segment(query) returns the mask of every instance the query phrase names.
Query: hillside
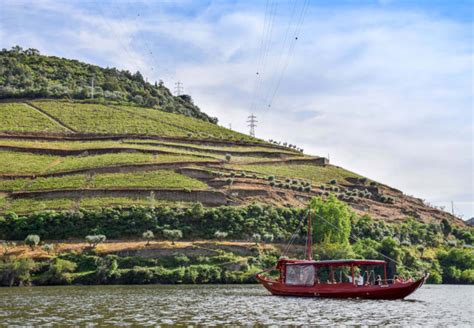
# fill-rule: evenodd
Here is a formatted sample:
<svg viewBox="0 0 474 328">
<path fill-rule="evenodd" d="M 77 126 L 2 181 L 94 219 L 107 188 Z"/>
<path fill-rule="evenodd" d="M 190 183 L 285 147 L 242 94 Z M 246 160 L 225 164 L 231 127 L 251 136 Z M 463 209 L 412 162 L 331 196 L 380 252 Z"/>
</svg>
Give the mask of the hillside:
<svg viewBox="0 0 474 328">
<path fill-rule="evenodd" d="M 3 48 L 0 52 L 0 99 L 25 98 L 33 99 L 38 98 L 54 98 L 84 100 L 90 99 L 92 90 L 91 84 L 94 79 L 94 101 L 101 102 L 129 103 L 152 108 L 158 108 L 166 112 L 177 113 L 215 123 L 218 119 L 210 117 L 199 109 L 188 95 L 173 96 L 168 88 L 161 82 L 153 84 L 146 82 L 140 72 L 132 73 L 128 71 L 122 71 L 115 68 L 105 68 L 69 59 L 41 55 L 37 49 L 23 49 L 16 45 L 9 50 Z"/>
<path fill-rule="evenodd" d="M 358 213 L 389 221 L 403 220 L 409 216 L 428 222 L 438 222 L 445 218 L 460 225 L 464 223 L 445 212 L 429 207 L 419 199 L 405 195 L 399 191 L 329 163 L 325 158 L 307 155 L 294 149 L 259 140 L 205 121 L 150 108 L 112 104 L 92 104 L 63 100 L 38 100 L 5 101 L 0 104 L 0 212 L 28 213 L 39 210 L 65 210 L 79 208 L 161 204 L 187 206 L 197 201 L 207 206 L 242 205 L 258 202 L 279 206 L 302 207 L 312 196 L 326 197 L 333 194 L 348 204 Z"/>
<path fill-rule="evenodd" d="M 332 164 L 324 157 L 305 154 L 297 146 L 264 141 L 220 126 L 190 103 L 190 98 L 173 97 L 164 86 L 152 86 L 113 69 L 103 69 L 69 60 L 41 56 L 34 52 L 14 50 L 1 53 L 0 91 L 4 99 L 0 100 L 0 236 L 3 252 L 0 256 L 0 286 L 75 284 L 217 283 L 255 283 L 255 273 L 274 265 L 290 238 L 294 241 L 291 256 L 302 257 L 306 249 L 302 224 L 306 219 L 308 201 L 314 197 L 313 212 L 325 220 L 314 220 L 315 259 L 361 258 L 396 259 L 398 273 L 406 278 L 429 271 L 431 283 L 474 283 L 474 259 L 470 248 L 474 240 L 472 229 L 459 219 L 386 185 Z M 72 99 L 71 92 L 51 94 L 52 88 L 37 89 L 40 80 L 65 86 L 71 80 L 61 75 L 71 67 L 88 71 L 79 75 L 86 81 L 90 69 L 105 74 L 115 71 L 124 96 L 120 100 L 101 97 L 94 99 Z M 137 101 L 144 91 L 159 100 L 167 101 L 170 107 Z M 325 223 L 327 218 L 336 224 L 345 223 L 337 230 Z M 389 271 L 390 277 L 396 273 L 393 266 Z"/>
</svg>

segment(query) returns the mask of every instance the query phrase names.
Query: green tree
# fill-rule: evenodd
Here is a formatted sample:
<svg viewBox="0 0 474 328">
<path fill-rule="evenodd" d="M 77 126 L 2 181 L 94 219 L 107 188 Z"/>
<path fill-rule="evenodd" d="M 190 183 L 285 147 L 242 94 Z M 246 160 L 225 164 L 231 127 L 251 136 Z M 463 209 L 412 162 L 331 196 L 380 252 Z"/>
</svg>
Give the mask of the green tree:
<svg viewBox="0 0 474 328">
<path fill-rule="evenodd" d="M 68 274 L 75 271 L 77 267 L 77 264 L 68 260 L 56 258 L 49 264 L 48 269 L 42 277 L 42 282 L 52 284 L 69 284 L 71 281 L 71 276 Z"/>
<path fill-rule="evenodd" d="M 153 231 L 149 230 L 148 230 L 144 232 L 143 231 L 142 237 L 147 241 L 146 246 L 148 246 L 149 245 L 151 240 L 154 238 L 154 234 Z"/>
<path fill-rule="evenodd" d="M 42 248 L 43 250 L 47 252 L 48 255 L 52 252 L 54 251 L 54 245 L 52 244 L 44 244 Z"/>
<path fill-rule="evenodd" d="M 175 242 L 183 237 L 182 231 L 180 230 L 174 229 L 164 229 L 163 232 L 163 236 L 167 239 L 171 240 L 172 241 L 172 245 L 175 245 Z"/>
<path fill-rule="evenodd" d="M 40 238 L 39 236 L 34 234 L 29 234 L 25 239 L 25 244 L 29 246 L 32 249 L 30 250 L 34 250 L 39 243 L 40 242 Z"/>
<path fill-rule="evenodd" d="M 330 195 L 326 201 L 319 197 L 313 198 L 310 202 L 310 207 L 313 225 L 313 239 L 315 243 L 320 243 L 324 242 L 345 245 L 349 244 L 349 238 L 351 230 L 351 212 L 346 204 L 338 200 L 334 195 Z"/>
<path fill-rule="evenodd" d="M 0 286 L 30 285 L 31 280 L 31 274 L 36 268 L 35 262 L 31 259 L 19 259 L 9 258 L 4 261 L 0 261 Z"/>
<path fill-rule="evenodd" d="M 92 249 L 93 248 L 94 248 L 101 243 L 105 242 L 106 238 L 106 236 L 104 235 L 89 235 L 85 237 L 86 241 Z"/>
</svg>

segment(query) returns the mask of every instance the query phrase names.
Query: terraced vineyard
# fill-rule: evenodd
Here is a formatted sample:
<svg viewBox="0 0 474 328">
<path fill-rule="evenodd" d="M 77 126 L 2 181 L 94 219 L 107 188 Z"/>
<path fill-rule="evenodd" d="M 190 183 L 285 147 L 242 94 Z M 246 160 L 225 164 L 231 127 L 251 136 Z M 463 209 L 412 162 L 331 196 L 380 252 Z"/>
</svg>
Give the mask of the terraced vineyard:
<svg viewBox="0 0 474 328">
<path fill-rule="evenodd" d="M 97 208 L 121 205 L 127 207 L 134 205 L 153 206 L 167 205 L 185 207 L 199 201 L 206 206 L 241 205 L 255 202 L 268 203 L 280 206 L 302 206 L 313 196 L 327 197 L 331 193 L 352 206 L 355 211 L 369 214 L 373 217 L 394 220 L 404 218 L 409 213 L 425 220 L 444 218 L 447 214 L 424 205 L 421 200 L 404 195 L 399 191 L 328 163 L 326 158 L 307 155 L 294 149 L 270 143 L 197 119 L 150 108 L 44 100 L 37 100 L 29 102 L 0 102 L 0 212 L 14 211 L 20 213 L 51 209 L 58 210 L 76 209 L 80 207 Z"/>
<path fill-rule="evenodd" d="M 2 131 L 23 132 L 65 132 L 68 130 L 52 120 L 24 103 L 0 103 L 0 119 Z"/>
</svg>

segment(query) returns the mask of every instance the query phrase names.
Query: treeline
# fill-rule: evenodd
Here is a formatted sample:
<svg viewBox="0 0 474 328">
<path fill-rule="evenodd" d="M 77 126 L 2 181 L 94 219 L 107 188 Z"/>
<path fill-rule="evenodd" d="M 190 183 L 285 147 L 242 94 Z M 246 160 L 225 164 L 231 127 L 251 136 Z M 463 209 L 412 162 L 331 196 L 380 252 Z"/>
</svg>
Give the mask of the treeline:
<svg viewBox="0 0 474 328">
<path fill-rule="evenodd" d="M 286 243 L 296 230 L 295 242 L 301 244 L 305 243 L 307 210 L 295 208 L 279 208 L 267 205 L 254 204 L 243 207 L 229 207 L 205 208 L 199 203 L 189 208 L 161 207 L 157 208 L 139 207 L 71 211 L 61 212 L 49 211 L 36 213 L 26 216 L 19 216 L 14 213 L 8 213 L 0 218 L 0 239 L 23 241 L 29 235 L 38 235 L 43 240 L 62 240 L 72 238 L 84 238 L 89 235 L 96 236 L 104 235 L 109 239 L 134 238 L 155 238 L 173 240 L 182 238 L 187 240 L 204 239 L 222 239 L 247 240 Z M 367 216 L 359 217 L 352 212 L 347 205 L 331 195 L 326 201 L 316 198 L 311 203 L 312 215 L 314 224 L 315 256 L 320 259 L 355 258 L 392 259 L 397 262 L 396 268 L 393 262 L 389 262 L 390 276 L 397 272 L 405 276 L 427 272 L 431 272 L 430 283 L 474 283 L 474 257 L 471 246 L 474 240 L 472 229 L 455 227 L 445 220 L 439 223 L 425 224 L 410 218 L 401 223 L 387 223 L 383 221 L 375 221 Z"/>
<path fill-rule="evenodd" d="M 189 94 L 176 97 L 161 82 L 153 84 L 146 82 L 140 72 L 133 73 L 112 68 L 103 68 L 73 60 L 50 56 L 41 55 L 37 49 L 23 49 L 16 45 L 9 50 L 3 48 L 0 52 L 0 99 L 15 98 L 55 98 L 78 99 L 91 99 L 91 82 L 94 78 L 94 101 L 99 102 L 108 101 L 157 108 L 164 111 L 177 113 L 211 122 L 216 124 L 218 119 L 210 117 L 199 109 L 193 102 Z"/>
<path fill-rule="evenodd" d="M 17 259 L 9 258 L 0 262 L 0 286 L 37 285 L 58 285 L 81 284 L 91 285 L 98 284 L 147 284 L 151 283 L 172 284 L 184 283 L 189 284 L 227 283 L 250 283 L 255 282 L 255 274 L 261 269 L 258 265 L 259 256 L 243 258 L 230 253 L 209 257 L 202 256 L 194 258 L 189 258 L 182 254 L 154 259 L 148 259 L 136 257 L 109 255 L 103 257 L 95 255 L 91 250 L 85 253 L 80 254 L 72 252 L 51 257 L 49 260 L 35 261 L 31 259 Z"/>
</svg>

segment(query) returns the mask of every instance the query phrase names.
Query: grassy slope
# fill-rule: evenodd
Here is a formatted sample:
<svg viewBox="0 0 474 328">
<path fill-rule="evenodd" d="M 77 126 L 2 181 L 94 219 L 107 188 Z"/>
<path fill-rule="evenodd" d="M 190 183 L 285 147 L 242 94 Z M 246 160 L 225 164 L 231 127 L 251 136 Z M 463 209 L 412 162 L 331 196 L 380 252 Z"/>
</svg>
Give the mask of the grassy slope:
<svg viewBox="0 0 474 328">
<path fill-rule="evenodd" d="M 169 141 L 134 138 L 124 138 L 120 140 L 85 141 L 8 138 L 0 139 L 0 146 L 13 146 L 27 148 L 73 150 L 82 150 L 96 148 L 134 148 L 140 150 L 169 152 L 171 154 L 156 154 L 137 152 L 110 153 L 97 155 L 84 154 L 73 156 L 48 155 L 4 150 L 0 152 L 0 174 L 15 175 L 29 174 L 35 175 L 73 171 L 79 169 L 90 169 L 132 164 L 172 163 L 214 161 L 218 167 L 203 168 L 204 170 L 226 173 L 220 180 L 225 182 L 230 176 L 230 170 L 247 172 L 247 179 L 244 183 L 244 188 L 264 188 L 269 186 L 260 180 L 274 174 L 279 182 L 288 178 L 310 180 L 314 187 L 334 179 L 341 181 L 348 177 L 359 177 L 355 173 L 333 166 L 321 166 L 309 164 L 287 164 L 279 158 L 265 157 L 266 153 L 276 153 L 301 158 L 306 155 L 290 149 L 282 149 L 217 125 L 180 115 L 163 112 L 155 109 L 127 106 L 74 103 L 67 101 L 38 100 L 31 103 L 80 133 L 119 134 L 140 134 L 182 138 L 178 141 Z M 218 176 L 215 184 L 208 184 L 172 171 L 158 170 L 160 171 L 105 174 L 70 174 L 60 177 L 26 179 L 0 180 L 0 211 L 15 210 L 22 213 L 30 211 L 46 209 L 70 209 L 78 206 L 93 207 L 118 205 L 149 204 L 149 199 L 135 199 L 131 197 L 106 197 L 75 199 L 13 199 L 8 197 L 8 193 L 13 191 L 46 190 L 50 189 L 131 188 L 175 188 L 193 190 L 211 188 L 216 188 L 224 191 L 229 188 L 228 184 L 220 188 Z M 45 122 L 56 128 L 55 132 L 65 132 L 57 123 L 30 107 L 21 103 L 3 104 L 4 108 L 21 108 L 25 111 L 23 115 L 10 116 L 9 128 L 21 120 L 24 124 L 21 128 L 34 132 L 43 130 Z M 23 116 L 37 115 L 46 120 L 23 120 Z M 225 153 L 234 153 L 231 160 L 224 165 L 220 164 L 225 158 Z M 240 156 L 235 152 L 257 152 L 251 156 Z M 252 182 L 248 180 L 256 172 L 260 178 Z M 214 143 L 216 140 L 225 141 L 223 145 Z M 261 161 L 270 162 L 267 164 L 252 164 Z M 0 126 L 0 132 L 8 129 Z M 250 141 L 247 147 L 241 143 Z"/>
<path fill-rule="evenodd" d="M 237 170 L 245 170 L 267 175 L 273 175 L 278 178 L 295 178 L 309 180 L 314 184 L 327 183 L 332 179 L 343 180 L 348 177 L 360 177 L 359 175 L 339 167 L 333 166 L 320 166 L 301 164 L 287 164 L 283 165 L 279 164 L 251 165 L 236 165 L 232 164 L 227 167 Z"/>
<path fill-rule="evenodd" d="M 160 188 L 175 188 L 206 189 L 207 185 L 197 180 L 169 170 L 158 170 L 156 171 L 146 172 L 99 174 L 90 176 L 82 174 L 46 178 L 26 179 L 0 180 L 0 191 L 40 190 L 45 189 L 106 188 L 141 187 Z"/>
<path fill-rule="evenodd" d="M 210 159 L 188 155 L 149 154 L 139 153 L 118 153 L 89 156 L 72 156 L 66 157 L 25 153 L 21 153 L 6 151 L 0 152 L 0 174 L 40 174 L 74 170 L 79 169 L 97 168 L 117 165 L 136 164 L 170 163 L 181 162 L 194 161 L 198 162 L 203 161 L 208 161 Z"/>
<path fill-rule="evenodd" d="M 28 132 L 66 132 L 65 128 L 61 126 L 43 114 L 22 103 L 0 103 L 0 113 L 1 131 Z"/>
</svg>

